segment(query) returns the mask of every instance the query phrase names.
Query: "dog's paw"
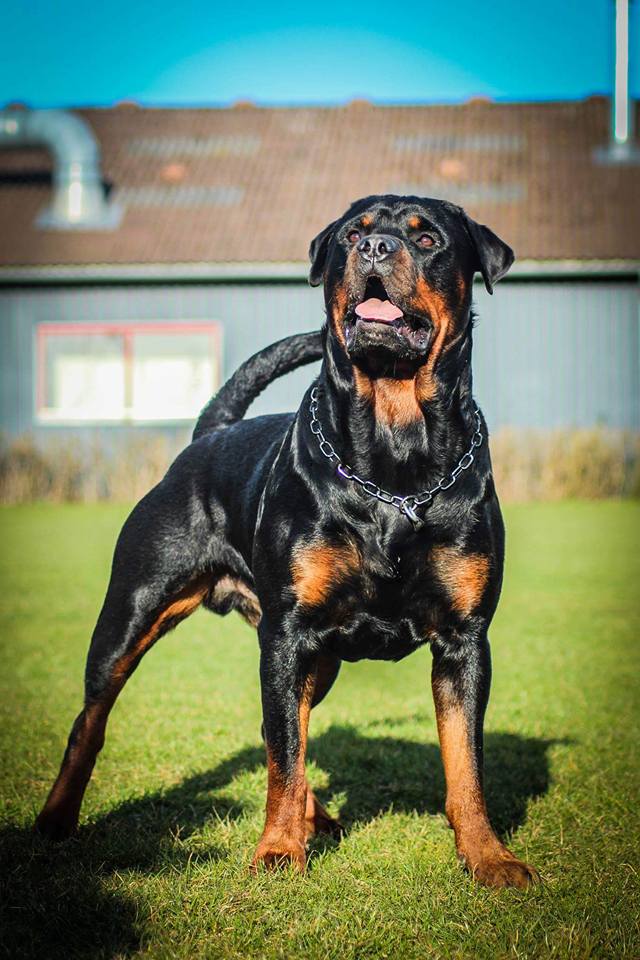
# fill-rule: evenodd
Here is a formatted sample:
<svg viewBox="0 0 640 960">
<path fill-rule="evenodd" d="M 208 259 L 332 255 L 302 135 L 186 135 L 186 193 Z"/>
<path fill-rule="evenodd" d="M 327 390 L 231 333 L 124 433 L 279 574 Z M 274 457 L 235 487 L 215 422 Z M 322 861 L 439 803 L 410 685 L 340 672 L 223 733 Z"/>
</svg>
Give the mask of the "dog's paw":
<svg viewBox="0 0 640 960">
<path fill-rule="evenodd" d="M 69 838 L 76 832 L 77 826 L 77 817 L 73 814 L 67 814 L 66 812 L 57 810 L 49 811 L 45 809 L 39 814 L 34 823 L 34 832 L 54 842 L 61 842 Z"/>
<path fill-rule="evenodd" d="M 344 829 L 338 820 L 330 816 L 330 815 L 318 800 L 312 790 L 308 787 L 305 817 L 305 826 L 307 839 L 318 834 L 326 834 L 332 837 L 336 840 L 340 839 L 344 833 Z"/>
<path fill-rule="evenodd" d="M 263 836 L 257 848 L 251 864 L 251 872 L 256 874 L 261 866 L 269 870 L 291 866 L 300 871 L 304 871 L 306 864 L 306 852 L 304 843 L 285 836 Z"/>
<path fill-rule="evenodd" d="M 512 887 L 524 889 L 540 881 L 540 876 L 534 868 L 524 862 L 519 860 L 505 848 L 501 850 L 479 858 L 462 854 L 461 857 L 467 868 L 476 880 L 484 885 L 494 888 L 503 888 Z"/>
</svg>

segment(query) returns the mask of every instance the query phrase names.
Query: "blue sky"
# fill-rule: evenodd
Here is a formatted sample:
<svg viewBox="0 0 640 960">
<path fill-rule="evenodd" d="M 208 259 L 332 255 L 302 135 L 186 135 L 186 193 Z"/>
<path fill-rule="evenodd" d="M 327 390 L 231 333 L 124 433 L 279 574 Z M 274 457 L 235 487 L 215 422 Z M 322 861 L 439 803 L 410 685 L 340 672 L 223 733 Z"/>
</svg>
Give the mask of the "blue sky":
<svg viewBox="0 0 640 960">
<path fill-rule="evenodd" d="M 211 0 L 184 0 L 180 4 L 163 0 L 125 0 L 98 5 L 56 0 L 19 0 L 4 11 L 0 65 L 0 103 L 19 100 L 35 107 L 108 105 L 126 98 L 153 105 L 227 104 L 241 98 L 263 103 L 336 103 L 363 96 L 379 102 L 452 102 L 479 95 L 505 100 L 572 98 L 611 92 L 614 0 L 450 0 L 353 4 L 332 0 L 290 4 L 226 4 L 223 8 Z M 633 94 L 640 97 L 640 0 L 632 2 L 632 35 L 635 39 L 631 85 Z"/>
</svg>

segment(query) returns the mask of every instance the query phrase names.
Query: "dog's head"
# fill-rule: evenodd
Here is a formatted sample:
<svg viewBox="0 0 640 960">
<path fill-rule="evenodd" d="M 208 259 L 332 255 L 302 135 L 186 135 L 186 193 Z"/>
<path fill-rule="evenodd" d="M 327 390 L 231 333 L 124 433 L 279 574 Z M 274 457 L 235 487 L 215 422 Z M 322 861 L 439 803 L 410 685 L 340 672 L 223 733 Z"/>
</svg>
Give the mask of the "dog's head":
<svg viewBox="0 0 640 960">
<path fill-rule="evenodd" d="M 489 292 L 510 267 L 515 257 L 511 248 L 486 227 L 470 219 L 461 208 L 442 200 L 389 195 L 367 197 L 355 202 L 344 215 L 326 227 L 310 244 L 310 284 L 324 283 L 329 328 L 353 363 L 419 367 L 446 349 L 447 343 L 457 339 L 469 320 L 473 274 L 479 270 Z"/>
</svg>

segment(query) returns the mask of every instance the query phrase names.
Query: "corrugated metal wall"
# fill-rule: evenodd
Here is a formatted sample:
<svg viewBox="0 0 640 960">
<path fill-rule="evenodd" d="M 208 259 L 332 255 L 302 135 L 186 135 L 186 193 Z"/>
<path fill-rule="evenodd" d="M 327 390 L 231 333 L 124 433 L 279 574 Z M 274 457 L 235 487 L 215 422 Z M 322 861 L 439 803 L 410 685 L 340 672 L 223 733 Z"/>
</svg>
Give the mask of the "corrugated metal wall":
<svg viewBox="0 0 640 960">
<path fill-rule="evenodd" d="M 604 425 L 640 430 L 640 361 L 638 284 L 624 281 L 535 282 L 515 280 L 501 284 L 492 298 L 477 284 L 476 299 L 480 319 L 475 332 L 475 392 L 492 429 L 505 425 L 541 427 Z M 323 318 L 322 292 L 297 283 L 261 284 L 235 284 L 153 285 L 11 289 L 0 290 L 0 427 L 11 435 L 30 431 L 43 436 L 66 429 L 57 425 L 40 426 L 34 422 L 34 345 L 36 324 L 43 322 L 86 322 L 182 320 L 217 320 L 224 326 L 223 377 L 231 373 L 242 360 L 262 346 L 290 333 L 318 328 Z M 272 385 L 250 412 L 270 412 L 295 408 L 313 374 L 307 367 Z M 101 435 L 119 436 L 121 427 L 100 426 Z M 95 433 L 95 427 L 74 428 L 73 433 Z"/>
<path fill-rule="evenodd" d="M 476 291 L 476 307 L 480 318 L 474 334 L 474 389 L 491 426 L 515 425 L 546 428 L 603 425 L 640 430 L 640 313 L 639 288 L 637 283 L 585 281 L 563 282 L 513 282 L 498 285 L 492 298 L 482 288 Z"/>
</svg>

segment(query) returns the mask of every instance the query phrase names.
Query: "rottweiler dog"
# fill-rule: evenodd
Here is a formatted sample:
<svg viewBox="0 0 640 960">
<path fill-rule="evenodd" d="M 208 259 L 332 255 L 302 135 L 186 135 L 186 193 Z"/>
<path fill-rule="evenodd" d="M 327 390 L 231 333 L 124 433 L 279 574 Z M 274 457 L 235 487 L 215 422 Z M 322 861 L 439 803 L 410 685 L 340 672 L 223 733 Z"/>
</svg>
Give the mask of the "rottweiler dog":
<svg viewBox="0 0 640 960">
<path fill-rule="evenodd" d="M 245 363 L 202 412 L 191 444 L 180 454 L 163 479 L 134 509 L 118 538 L 109 585 L 87 656 L 85 706 L 73 725 L 60 772 L 35 826 L 57 839 L 69 835 L 77 824 L 82 798 L 104 738 L 108 714 L 129 676 L 156 640 L 201 605 L 222 615 L 236 608 L 258 630 L 263 714 L 268 773 L 266 821 L 252 864 L 305 866 L 306 839 L 317 830 L 340 835 L 340 825 L 324 810 L 305 780 L 305 757 L 310 710 L 329 692 L 343 660 L 399 660 L 426 643 L 431 646 L 433 694 L 447 788 L 446 809 L 460 859 L 478 880 L 490 886 L 525 886 L 538 875 L 503 846 L 489 823 L 483 793 L 483 720 L 490 687 L 489 628 L 501 590 L 504 547 L 503 523 L 493 481 L 485 421 L 472 396 L 472 281 L 479 271 L 489 292 L 513 263 L 513 251 L 491 231 L 448 202 L 411 196 L 371 196 L 358 201 L 310 243 L 310 284 L 324 284 L 327 317 L 322 332 L 293 337 L 272 346 Z M 297 413 L 241 420 L 251 400 L 274 377 L 322 355 L 323 364 Z"/>
</svg>

